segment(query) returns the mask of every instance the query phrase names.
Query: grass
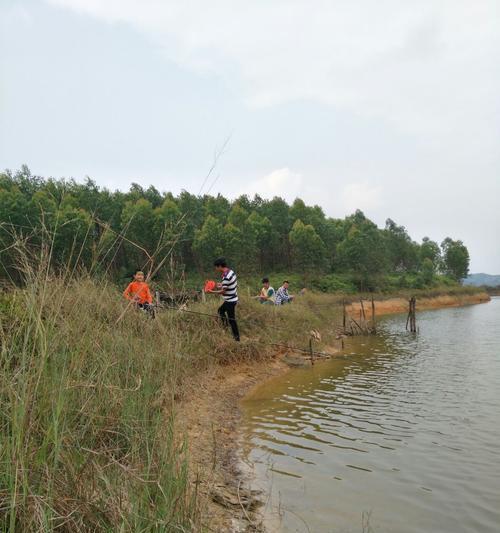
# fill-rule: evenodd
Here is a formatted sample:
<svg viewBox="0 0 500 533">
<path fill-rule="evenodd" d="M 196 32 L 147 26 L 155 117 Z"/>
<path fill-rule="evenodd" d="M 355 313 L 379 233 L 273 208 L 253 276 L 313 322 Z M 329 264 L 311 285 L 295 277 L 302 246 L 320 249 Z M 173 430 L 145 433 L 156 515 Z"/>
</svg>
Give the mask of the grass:
<svg viewBox="0 0 500 533">
<path fill-rule="evenodd" d="M 115 321 L 120 312 L 120 305 L 110 287 L 95 285 L 88 280 L 76 280 L 65 284 L 63 279 L 36 278 L 12 296 L 8 305 L 3 305 L 1 340 L 2 344 L 0 375 L 0 462 L 0 529 L 7 531 L 190 531 L 198 519 L 195 494 L 188 490 L 188 460 L 185 443 L 176 439 L 173 433 L 173 418 L 164 414 L 170 412 L 176 383 L 181 373 L 176 355 L 177 339 L 171 336 L 168 341 L 152 329 L 157 326 L 131 313 L 117 326 Z"/>
</svg>

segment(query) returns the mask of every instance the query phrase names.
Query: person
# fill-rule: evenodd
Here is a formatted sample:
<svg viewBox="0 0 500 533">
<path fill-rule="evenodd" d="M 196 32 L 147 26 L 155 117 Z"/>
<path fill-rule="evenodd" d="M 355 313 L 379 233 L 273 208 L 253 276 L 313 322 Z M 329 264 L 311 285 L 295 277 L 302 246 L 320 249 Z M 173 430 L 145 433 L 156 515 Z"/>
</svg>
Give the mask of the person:
<svg viewBox="0 0 500 533">
<path fill-rule="evenodd" d="M 215 270 L 221 274 L 222 280 L 217 289 L 211 289 L 207 291 L 216 294 L 221 294 L 224 301 L 217 311 L 224 326 L 230 325 L 233 337 L 236 341 L 240 341 L 240 336 L 238 326 L 236 319 L 236 306 L 238 302 L 237 285 L 237 278 L 235 272 L 227 266 L 225 258 L 219 258 L 214 261 Z"/>
<path fill-rule="evenodd" d="M 281 305 L 289 303 L 293 302 L 294 296 L 289 294 L 288 292 L 289 284 L 288 280 L 285 280 L 280 288 L 276 291 L 275 305 Z"/>
<path fill-rule="evenodd" d="M 126 299 L 132 301 L 140 308 L 149 312 L 153 312 L 153 306 L 152 304 L 153 300 L 149 285 L 144 281 L 145 279 L 144 273 L 140 270 L 136 270 L 133 277 L 133 281 L 128 285 L 123 294 Z"/>
<path fill-rule="evenodd" d="M 262 280 L 263 286 L 258 297 L 261 304 L 274 304 L 275 294 L 275 290 L 270 284 L 269 278 L 265 277 Z"/>
</svg>

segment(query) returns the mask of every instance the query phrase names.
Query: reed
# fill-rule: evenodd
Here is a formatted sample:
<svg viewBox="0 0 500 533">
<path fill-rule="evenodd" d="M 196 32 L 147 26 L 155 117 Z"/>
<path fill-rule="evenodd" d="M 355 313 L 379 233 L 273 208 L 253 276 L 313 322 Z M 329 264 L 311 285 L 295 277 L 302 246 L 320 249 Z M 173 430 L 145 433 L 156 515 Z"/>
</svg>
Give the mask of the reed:
<svg viewBox="0 0 500 533">
<path fill-rule="evenodd" d="M 41 252 L 37 263 L 26 253 L 23 257 L 24 287 L 3 295 L 1 308 L 0 407 L 0 530 L 7 531 L 192 531 L 199 521 L 196 493 L 190 488 L 186 442 L 175 436 L 173 400 L 182 371 L 178 358 L 180 339 L 172 327 L 166 336 L 165 324 L 154 323 L 135 313 L 130 313 L 116 325 L 121 306 L 116 290 L 106 283 L 67 270 L 56 275 L 49 268 L 49 253 Z"/>
</svg>

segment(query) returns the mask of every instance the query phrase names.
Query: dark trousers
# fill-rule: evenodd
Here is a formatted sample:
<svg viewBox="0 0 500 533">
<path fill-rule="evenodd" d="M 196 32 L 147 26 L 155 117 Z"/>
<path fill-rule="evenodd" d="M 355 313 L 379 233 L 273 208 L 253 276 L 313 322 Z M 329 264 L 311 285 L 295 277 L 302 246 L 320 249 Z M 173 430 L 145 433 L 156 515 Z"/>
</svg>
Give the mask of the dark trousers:
<svg viewBox="0 0 500 533">
<path fill-rule="evenodd" d="M 138 308 L 143 310 L 147 312 L 147 313 L 151 318 L 155 318 L 155 310 L 154 305 L 147 302 L 143 302 L 145 303 L 138 303 L 137 306 Z"/>
<path fill-rule="evenodd" d="M 237 302 L 225 302 L 219 307 L 218 311 L 222 324 L 226 327 L 229 325 L 231 328 L 233 336 L 236 341 L 240 340 L 239 332 L 235 314 L 235 310 Z"/>
</svg>

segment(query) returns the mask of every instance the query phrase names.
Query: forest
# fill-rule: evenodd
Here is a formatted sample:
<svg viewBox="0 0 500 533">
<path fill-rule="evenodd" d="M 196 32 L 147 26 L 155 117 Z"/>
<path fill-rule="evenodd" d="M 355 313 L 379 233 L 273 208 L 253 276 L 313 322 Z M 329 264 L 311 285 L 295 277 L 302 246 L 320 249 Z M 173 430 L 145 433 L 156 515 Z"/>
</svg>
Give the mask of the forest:
<svg viewBox="0 0 500 533">
<path fill-rule="evenodd" d="M 295 274 L 314 288 L 325 291 L 348 290 L 391 290 L 399 288 L 422 288 L 440 284 L 456 284 L 468 275 L 469 253 L 462 241 L 448 237 L 439 244 L 427 236 L 420 242 L 415 242 L 404 227 L 389 218 L 381 229 L 359 210 L 343 219 L 328 217 L 319 205 L 308 206 L 298 197 L 290 206 L 283 198 L 264 199 L 257 195 L 253 199 L 243 195 L 231 201 L 221 195 L 194 195 L 184 190 L 178 195 L 133 183 L 127 193 L 99 187 L 91 178 L 80 184 L 72 179 L 53 179 L 33 175 L 24 165 L 20 170 L 0 172 L 0 277 L 17 282 L 23 279 L 16 256 L 19 242 L 36 251 L 49 242 L 52 266 L 77 268 L 122 281 L 136 268 L 146 269 L 157 281 L 174 272 L 178 278 L 198 280 L 211 273 L 213 258 L 223 255 L 239 273 L 254 276 L 272 273 Z"/>
</svg>

